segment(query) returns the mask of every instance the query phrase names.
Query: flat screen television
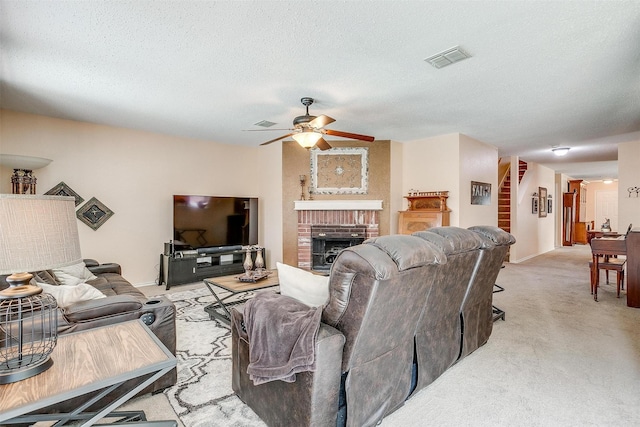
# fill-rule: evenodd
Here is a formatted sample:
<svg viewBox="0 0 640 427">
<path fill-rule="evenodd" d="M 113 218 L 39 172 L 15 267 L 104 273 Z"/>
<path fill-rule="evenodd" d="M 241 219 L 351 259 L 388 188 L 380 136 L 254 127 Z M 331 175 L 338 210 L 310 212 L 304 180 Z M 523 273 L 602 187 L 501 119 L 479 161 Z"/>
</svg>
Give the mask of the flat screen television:
<svg viewBox="0 0 640 427">
<path fill-rule="evenodd" d="M 212 196 L 173 195 L 173 238 L 176 249 L 195 249 L 258 244 L 258 198 L 246 197 Z"/>
</svg>

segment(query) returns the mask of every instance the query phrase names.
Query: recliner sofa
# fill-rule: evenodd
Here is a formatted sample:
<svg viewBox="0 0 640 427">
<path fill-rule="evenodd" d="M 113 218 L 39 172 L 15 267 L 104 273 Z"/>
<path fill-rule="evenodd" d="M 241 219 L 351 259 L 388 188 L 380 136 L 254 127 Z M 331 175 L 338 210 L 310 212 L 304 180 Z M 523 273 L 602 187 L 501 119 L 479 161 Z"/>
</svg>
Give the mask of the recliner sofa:
<svg viewBox="0 0 640 427">
<path fill-rule="evenodd" d="M 176 351 L 176 327 L 175 322 L 176 312 L 174 304 L 164 297 L 158 297 L 148 298 L 121 275 L 121 266 L 115 263 L 101 264 L 91 259 L 85 259 L 84 264 L 97 277 L 86 282 L 104 294 L 106 298 L 77 302 L 66 307 L 57 309 L 58 334 L 64 334 L 141 318 L 150 329 L 174 355 Z M 174 369 L 143 390 L 139 394 L 160 391 L 175 384 L 177 380 L 177 370 Z M 66 286 L 59 283 L 52 270 L 33 272 L 35 280 L 53 285 Z M 5 275 L 0 282 L 0 287 L 6 286 Z"/>
<path fill-rule="evenodd" d="M 236 328 L 232 328 L 232 385 L 234 392 L 270 426 L 372 426 L 397 409 L 414 393 L 425 387 L 459 360 L 486 342 L 492 326 L 491 291 L 508 246 L 516 241 L 511 235 L 495 227 L 474 227 L 470 230 L 454 227 L 442 227 L 410 236 L 398 235 L 377 237 L 341 251 L 333 263 L 329 279 L 329 301 L 324 307 L 315 349 L 316 371 L 299 373 L 294 383 L 276 381 L 255 385 L 250 381 L 247 371 L 249 352 L 248 339 Z M 233 315 L 242 320 L 242 314 L 236 311 Z"/>
</svg>

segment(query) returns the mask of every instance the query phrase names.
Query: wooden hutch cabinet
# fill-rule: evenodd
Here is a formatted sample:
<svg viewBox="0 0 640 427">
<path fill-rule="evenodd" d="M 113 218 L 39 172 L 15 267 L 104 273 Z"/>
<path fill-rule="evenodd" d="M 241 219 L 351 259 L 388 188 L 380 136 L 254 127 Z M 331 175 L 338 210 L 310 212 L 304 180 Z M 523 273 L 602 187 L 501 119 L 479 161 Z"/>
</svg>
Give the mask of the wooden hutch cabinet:
<svg viewBox="0 0 640 427">
<path fill-rule="evenodd" d="M 450 225 L 450 210 L 447 208 L 446 201 L 448 197 L 448 191 L 439 191 L 435 192 L 420 192 L 412 193 L 408 196 L 404 196 L 409 202 L 408 210 L 399 212 L 398 234 L 411 234 L 418 231 L 423 231 L 430 228 Z"/>
<path fill-rule="evenodd" d="M 588 243 L 587 234 L 586 209 L 587 187 L 583 180 L 568 180 L 568 193 L 576 193 L 575 204 L 576 202 L 575 211 L 575 219 L 573 228 L 574 230 L 574 243 L 586 244 Z"/>
</svg>

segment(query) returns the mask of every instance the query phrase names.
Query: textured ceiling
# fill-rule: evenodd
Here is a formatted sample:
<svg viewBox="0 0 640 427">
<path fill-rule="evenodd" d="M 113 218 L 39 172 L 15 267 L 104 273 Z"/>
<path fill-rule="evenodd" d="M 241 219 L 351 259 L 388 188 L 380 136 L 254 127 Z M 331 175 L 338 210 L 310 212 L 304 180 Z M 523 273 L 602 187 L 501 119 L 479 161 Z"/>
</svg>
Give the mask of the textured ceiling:
<svg viewBox="0 0 640 427">
<path fill-rule="evenodd" d="M 595 179 L 617 175 L 617 142 L 640 139 L 640 1 L 556 1 L 552 2 L 462 1 L 151 1 L 135 0 L 111 1 L 0 0 L 1 107 L 18 111 L 233 144 L 256 146 L 287 131 L 245 132 L 261 119 L 278 123 L 274 128 L 289 128 L 294 117 L 305 113 L 299 99 L 305 95 L 317 99 L 309 113 L 329 115 L 337 120 L 329 128 L 404 142 L 458 132 L 498 147 L 501 156 L 518 155 L 578 178 Z M 435 69 L 423 59 L 458 44 L 473 57 L 441 69 Z M 572 147 L 567 157 L 553 159 L 549 150 L 555 145 Z"/>
</svg>

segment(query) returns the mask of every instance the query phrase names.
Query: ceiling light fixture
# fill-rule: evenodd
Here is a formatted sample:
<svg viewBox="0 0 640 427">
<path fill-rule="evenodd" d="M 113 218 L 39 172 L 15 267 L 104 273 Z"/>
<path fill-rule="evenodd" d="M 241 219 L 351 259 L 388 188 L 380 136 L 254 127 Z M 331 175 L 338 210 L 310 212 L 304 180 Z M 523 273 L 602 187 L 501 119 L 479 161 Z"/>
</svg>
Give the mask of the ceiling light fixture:
<svg viewBox="0 0 640 427">
<path fill-rule="evenodd" d="M 569 152 L 570 148 L 566 147 L 559 147 L 557 148 L 552 148 L 552 152 L 557 156 L 563 156 L 567 154 Z"/>
<path fill-rule="evenodd" d="M 452 64 L 463 60 L 472 57 L 460 48 L 460 46 L 456 46 L 431 56 L 425 59 L 424 61 L 429 63 L 434 67 L 439 69 Z"/>
<path fill-rule="evenodd" d="M 613 180 L 609 178 L 605 178 L 604 180 L 603 178 L 603 183 L 606 184 L 610 184 L 614 181 Z"/>
<path fill-rule="evenodd" d="M 321 134 L 311 131 L 307 131 L 298 133 L 292 135 L 292 138 L 299 143 L 302 147 L 306 148 L 310 148 L 316 145 L 317 142 L 322 138 Z"/>
</svg>

